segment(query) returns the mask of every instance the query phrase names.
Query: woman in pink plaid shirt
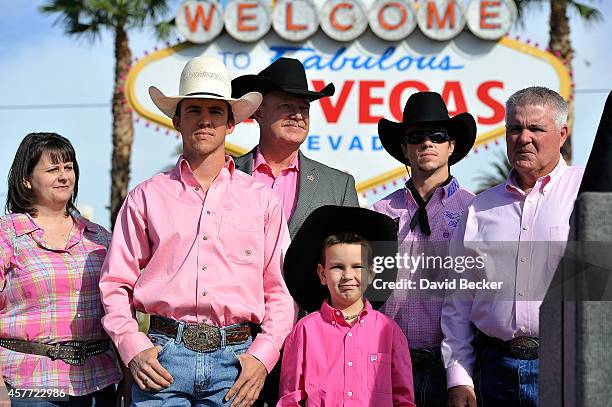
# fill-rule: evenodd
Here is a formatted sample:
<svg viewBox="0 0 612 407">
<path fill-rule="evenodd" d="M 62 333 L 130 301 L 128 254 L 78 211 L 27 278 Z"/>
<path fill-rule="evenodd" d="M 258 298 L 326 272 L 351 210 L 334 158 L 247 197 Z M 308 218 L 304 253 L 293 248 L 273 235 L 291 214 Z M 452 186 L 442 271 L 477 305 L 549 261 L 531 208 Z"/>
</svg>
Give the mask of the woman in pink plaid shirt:
<svg viewBox="0 0 612 407">
<path fill-rule="evenodd" d="M 6 207 L 7 215 L 0 218 L 0 406 L 90 406 L 94 403 L 99 406 L 115 405 L 115 384 L 121 380 L 121 372 L 113 348 L 100 322 L 103 312 L 98 285 L 100 272 L 110 240 L 110 233 L 100 226 L 81 217 L 75 207 L 78 186 L 79 170 L 74 150 L 68 139 L 53 133 L 33 133 L 26 136 L 19 146 L 9 173 Z M 118 397 L 123 395 L 121 385 Z M 7 401 L 7 390 L 11 400 Z"/>
</svg>

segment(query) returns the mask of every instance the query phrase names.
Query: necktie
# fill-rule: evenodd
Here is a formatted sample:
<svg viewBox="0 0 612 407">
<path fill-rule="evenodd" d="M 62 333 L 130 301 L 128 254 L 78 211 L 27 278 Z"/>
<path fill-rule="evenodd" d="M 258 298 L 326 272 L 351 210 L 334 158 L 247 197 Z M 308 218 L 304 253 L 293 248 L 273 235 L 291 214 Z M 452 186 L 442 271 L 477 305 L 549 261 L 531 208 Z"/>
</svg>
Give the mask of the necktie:
<svg viewBox="0 0 612 407">
<path fill-rule="evenodd" d="M 426 210 L 426 206 L 430 199 L 433 194 L 429 197 L 427 201 L 424 200 L 419 193 L 413 183 L 412 178 L 406 182 L 406 187 L 410 192 L 418 207 L 410 221 L 410 230 L 413 231 L 418 224 L 423 233 L 427 236 L 431 236 L 431 231 L 428 219 L 428 215 Z M 448 179 L 439 187 L 443 187 L 450 183 L 453 177 L 449 174 Z"/>
</svg>

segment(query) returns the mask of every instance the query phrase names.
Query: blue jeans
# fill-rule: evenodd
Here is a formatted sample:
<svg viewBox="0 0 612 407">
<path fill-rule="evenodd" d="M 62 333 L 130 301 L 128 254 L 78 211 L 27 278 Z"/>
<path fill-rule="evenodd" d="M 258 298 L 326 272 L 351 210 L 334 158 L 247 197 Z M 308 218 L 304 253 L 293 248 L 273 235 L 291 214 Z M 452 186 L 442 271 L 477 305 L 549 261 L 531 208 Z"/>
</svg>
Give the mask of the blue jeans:
<svg viewBox="0 0 612 407">
<path fill-rule="evenodd" d="M 245 353 L 252 342 L 251 338 L 241 344 L 225 345 L 225 331 L 221 330 L 222 341 L 220 349 L 211 352 L 201 353 L 187 349 L 182 342 L 183 323 L 179 323 L 176 339 L 169 337 L 164 334 L 153 331 L 149 331 L 149 337 L 155 345 L 162 347 L 158 355 L 159 363 L 173 376 L 173 381 L 170 386 L 157 392 L 153 391 L 143 391 L 136 385 L 132 385 L 132 406 L 143 407 L 174 406 L 230 406 L 231 400 L 225 403 L 224 398 L 238 377 L 240 370 L 238 355 Z"/>
<path fill-rule="evenodd" d="M 512 407 L 538 407 L 538 381 L 539 359 L 525 360 L 516 359 L 508 352 L 493 346 L 483 348 L 479 355 L 480 372 L 478 382 L 479 407 L 501 407 L 505 406 Z"/>
<path fill-rule="evenodd" d="M 69 396 L 69 401 L 51 401 L 39 398 L 37 399 L 11 399 L 11 406 L 14 407 L 99 407 L 114 406 L 115 400 L 115 385 L 111 385 L 96 392 L 80 396 Z M 11 386 L 7 384 L 7 390 L 11 388 Z"/>
<path fill-rule="evenodd" d="M 425 371 L 418 371 L 413 369 L 413 376 L 415 399 L 417 407 L 447 407 L 447 386 L 445 370 L 442 366 L 437 366 Z"/>
</svg>

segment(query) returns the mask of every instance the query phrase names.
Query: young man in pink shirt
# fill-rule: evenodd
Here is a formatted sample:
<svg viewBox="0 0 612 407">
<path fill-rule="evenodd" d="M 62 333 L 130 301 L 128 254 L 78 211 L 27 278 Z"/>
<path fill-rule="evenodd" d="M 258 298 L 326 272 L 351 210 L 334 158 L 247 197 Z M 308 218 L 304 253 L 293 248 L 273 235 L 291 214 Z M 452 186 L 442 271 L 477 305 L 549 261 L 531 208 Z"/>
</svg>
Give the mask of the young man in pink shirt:
<svg viewBox="0 0 612 407">
<path fill-rule="evenodd" d="M 282 276 L 283 253 L 290 240 L 280 201 L 268 187 L 236 169 L 232 158 L 224 154 L 225 137 L 232 132 L 236 124 L 249 117 L 261 103 L 261 94 L 254 92 L 233 100 L 229 76 L 223 63 L 215 58 L 195 57 L 187 63 L 181 75 L 178 97 L 168 97 L 155 87 L 149 89 L 153 102 L 173 123 L 182 136 L 183 152 L 174 169 L 146 180 L 129 193 L 118 215 L 111 244 L 102 272 L 100 287 L 106 314 L 102 322 L 134 378 L 132 401 L 135 406 L 184 405 L 205 405 L 250 406 L 255 401 L 267 375 L 279 359 L 279 351 L 294 322 L 294 306 Z M 139 332 L 135 310 L 152 314 L 149 335 Z M 253 324 L 261 326 L 261 332 L 252 341 L 250 328 Z"/>
<path fill-rule="evenodd" d="M 377 290 L 385 282 L 395 281 L 396 270 L 395 265 L 383 271 L 374 269 L 373 259 L 395 258 L 397 252 L 396 225 L 390 217 L 366 209 L 334 206 L 324 206 L 315 210 L 306 220 L 292 242 L 285 260 L 288 288 L 299 306 L 311 313 L 299 321 L 285 341 L 281 373 L 279 406 L 390 406 L 414 407 L 414 400 L 410 356 L 407 340 L 397 324 L 374 308 L 381 307 L 389 291 Z M 363 297 L 364 291 L 375 280 L 370 289 L 372 303 Z"/>
</svg>

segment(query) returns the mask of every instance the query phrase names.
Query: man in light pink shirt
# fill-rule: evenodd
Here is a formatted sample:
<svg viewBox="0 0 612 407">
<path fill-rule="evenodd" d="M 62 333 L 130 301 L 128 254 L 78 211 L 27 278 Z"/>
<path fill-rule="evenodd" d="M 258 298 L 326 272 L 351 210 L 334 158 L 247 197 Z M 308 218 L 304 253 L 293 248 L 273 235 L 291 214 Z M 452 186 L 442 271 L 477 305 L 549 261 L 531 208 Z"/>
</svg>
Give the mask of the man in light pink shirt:
<svg viewBox="0 0 612 407">
<path fill-rule="evenodd" d="M 175 168 L 143 182 L 129 193 L 118 215 L 112 242 L 103 268 L 100 286 L 106 314 L 102 322 L 135 379 L 132 400 L 136 406 L 154 406 L 166 403 L 185 406 L 203 402 L 213 405 L 250 406 L 256 399 L 267 374 L 277 362 L 280 348 L 294 321 L 294 306 L 282 276 L 283 253 L 290 240 L 280 201 L 266 186 L 236 169 L 232 158 L 224 154 L 224 140 L 236 124 L 249 117 L 261 103 L 261 95 L 255 92 L 232 100 L 229 76 L 223 63 L 215 58 L 197 57 L 188 62 L 181 75 L 178 97 L 168 97 L 155 87 L 149 89 L 153 102 L 169 117 L 183 138 L 183 153 Z M 134 310 L 151 314 L 150 335 L 139 332 Z M 251 324 L 261 325 L 261 332 L 251 340 Z"/>
<path fill-rule="evenodd" d="M 462 113 L 450 118 L 445 104 L 440 94 L 433 92 L 419 92 L 410 96 L 404 108 L 404 118 L 401 123 L 380 119 L 378 131 L 382 146 L 396 159 L 404 165 L 410 165 L 411 177 L 403 188 L 392 193 L 373 205 L 373 209 L 397 220 L 399 227 L 398 240 L 400 254 L 417 257 L 447 256 L 449 241 L 474 194 L 460 186 L 458 180 L 450 174 L 450 166 L 464 158 L 473 146 L 476 136 L 476 122 L 470 113 Z M 396 289 L 381 311 L 398 323 L 410 344 L 416 404 L 420 407 L 446 407 L 446 380 L 440 352 L 441 335 L 440 320 L 444 290 L 408 289 Z M 443 270 L 432 270 L 422 267 L 417 270 L 400 266 L 397 277 L 418 283 L 422 279 L 429 281 L 443 281 L 446 274 Z"/>
<path fill-rule="evenodd" d="M 451 254 L 458 256 L 467 254 L 483 256 L 486 260 L 483 270 L 484 281 L 504 283 L 497 289 L 481 289 L 458 290 L 446 300 L 442 312 L 442 328 L 444 335 L 442 351 L 446 369 L 449 392 L 449 407 L 477 406 L 474 384 L 476 353 L 478 357 L 479 380 L 477 384 L 480 402 L 487 406 L 538 406 L 538 392 L 539 308 L 556 269 L 569 231 L 569 220 L 582 178 L 583 168 L 567 166 L 560 154 L 560 149 L 567 137 L 567 103 L 554 91 L 539 86 L 517 91 L 506 102 L 506 138 L 508 159 L 513 168 L 505 182 L 478 195 L 470 205 L 451 241 Z M 478 329 L 476 349 L 472 344 Z"/>
</svg>

